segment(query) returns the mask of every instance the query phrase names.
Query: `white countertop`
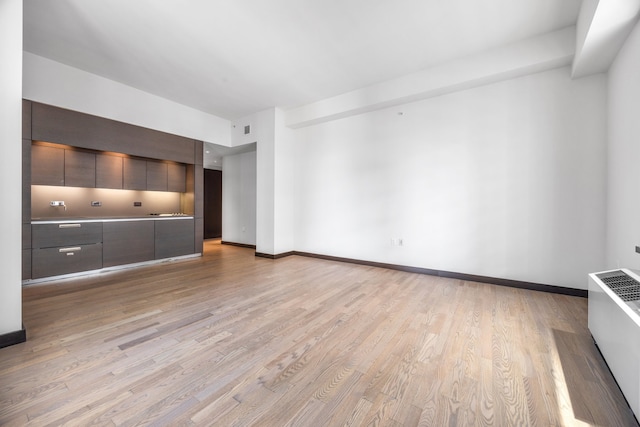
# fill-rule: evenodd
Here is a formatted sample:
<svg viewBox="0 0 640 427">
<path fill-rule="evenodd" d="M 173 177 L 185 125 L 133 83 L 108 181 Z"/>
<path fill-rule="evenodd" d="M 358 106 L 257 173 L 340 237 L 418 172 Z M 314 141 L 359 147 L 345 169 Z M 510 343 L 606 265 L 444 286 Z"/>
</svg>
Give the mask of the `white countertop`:
<svg viewBox="0 0 640 427">
<path fill-rule="evenodd" d="M 134 217 L 121 216 L 123 217 L 94 217 L 58 218 L 32 218 L 31 224 L 54 224 L 77 223 L 102 222 L 113 222 L 136 221 L 178 220 L 189 219 L 194 219 L 194 217 L 189 215 L 168 216 L 150 215 Z"/>
</svg>

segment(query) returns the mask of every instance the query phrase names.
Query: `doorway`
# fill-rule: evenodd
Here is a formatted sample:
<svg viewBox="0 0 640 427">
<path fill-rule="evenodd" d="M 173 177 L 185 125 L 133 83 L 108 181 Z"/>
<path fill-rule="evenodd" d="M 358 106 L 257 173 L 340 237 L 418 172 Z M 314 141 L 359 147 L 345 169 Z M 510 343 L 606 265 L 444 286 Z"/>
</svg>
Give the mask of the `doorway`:
<svg viewBox="0 0 640 427">
<path fill-rule="evenodd" d="M 222 238 L 222 171 L 209 169 L 204 169 L 204 239 Z"/>
</svg>

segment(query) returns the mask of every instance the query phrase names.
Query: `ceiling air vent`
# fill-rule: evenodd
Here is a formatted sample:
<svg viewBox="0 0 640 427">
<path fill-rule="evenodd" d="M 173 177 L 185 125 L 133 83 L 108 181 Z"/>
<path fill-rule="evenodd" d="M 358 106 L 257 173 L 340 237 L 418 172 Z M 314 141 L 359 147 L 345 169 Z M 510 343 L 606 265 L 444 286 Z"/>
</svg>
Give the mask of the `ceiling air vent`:
<svg viewBox="0 0 640 427">
<path fill-rule="evenodd" d="M 246 135 L 251 133 L 251 129 L 250 125 L 245 125 L 244 128 L 244 134 Z"/>
<path fill-rule="evenodd" d="M 625 302 L 640 300 L 640 283 L 622 271 L 618 270 L 595 275 Z"/>
</svg>

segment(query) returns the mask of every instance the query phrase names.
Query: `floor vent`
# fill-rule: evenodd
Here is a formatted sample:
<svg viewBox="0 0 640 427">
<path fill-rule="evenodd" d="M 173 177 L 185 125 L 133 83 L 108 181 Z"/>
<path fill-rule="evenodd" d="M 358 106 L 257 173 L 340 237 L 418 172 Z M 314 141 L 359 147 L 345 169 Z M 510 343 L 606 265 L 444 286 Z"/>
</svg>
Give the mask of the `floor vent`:
<svg viewBox="0 0 640 427">
<path fill-rule="evenodd" d="M 595 275 L 625 302 L 640 300 L 640 283 L 622 271 L 618 270 Z"/>
</svg>

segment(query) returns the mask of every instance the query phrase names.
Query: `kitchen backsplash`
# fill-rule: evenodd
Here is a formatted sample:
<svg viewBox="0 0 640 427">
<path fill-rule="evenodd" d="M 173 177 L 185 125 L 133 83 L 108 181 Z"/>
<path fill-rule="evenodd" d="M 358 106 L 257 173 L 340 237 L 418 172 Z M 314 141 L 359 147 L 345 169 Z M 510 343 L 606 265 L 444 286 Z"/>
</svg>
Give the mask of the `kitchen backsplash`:
<svg viewBox="0 0 640 427">
<path fill-rule="evenodd" d="M 110 189 L 70 187 L 31 185 L 31 204 L 32 218 L 58 218 L 130 216 L 135 217 L 148 215 L 152 213 L 171 213 L 182 212 L 181 203 L 181 193 L 153 191 L 145 191 Z M 51 201 L 64 202 L 64 206 L 51 206 Z M 134 206 L 135 202 L 140 202 L 141 206 Z"/>
</svg>

